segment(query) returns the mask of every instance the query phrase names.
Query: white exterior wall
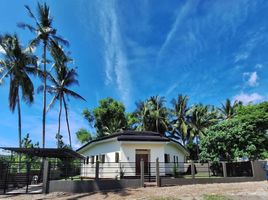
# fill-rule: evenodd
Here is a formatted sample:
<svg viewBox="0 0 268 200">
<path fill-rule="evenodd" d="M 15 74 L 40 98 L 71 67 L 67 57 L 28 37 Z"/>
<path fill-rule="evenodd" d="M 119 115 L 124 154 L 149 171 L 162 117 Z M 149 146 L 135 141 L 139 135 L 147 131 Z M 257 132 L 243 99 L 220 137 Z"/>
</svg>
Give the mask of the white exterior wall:
<svg viewBox="0 0 268 200">
<path fill-rule="evenodd" d="M 155 166 L 156 158 L 159 158 L 160 168 L 160 175 L 163 176 L 167 174 L 173 174 L 173 170 L 174 164 L 173 157 L 178 155 L 178 160 L 177 171 L 180 172 L 184 171 L 184 166 L 183 164 L 185 155 L 184 151 L 180 149 L 179 145 L 169 142 L 141 142 L 139 141 L 135 142 L 125 141 L 119 142 L 116 138 L 112 138 L 112 139 L 101 141 L 84 148 L 78 152 L 85 156 L 89 156 L 89 164 L 82 164 L 81 176 L 88 177 L 95 177 L 96 155 L 105 155 L 105 163 L 99 163 L 99 178 L 119 178 L 121 173 L 125 176 L 136 176 L 136 150 L 143 149 L 149 150 L 149 162 L 151 162 L 151 166 L 150 171 L 152 176 L 156 175 L 155 174 Z M 165 163 L 164 157 L 165 153 L 170 155 L 170 163 Z M 119 153 L 119 163 L 115 163 L 115 152 Z M 91 164 L 91 156 L 95 156 L 94 163 L 95 164 Z"/>
<path fill-rule="evenodd" d="M 89 158 L 89 163 L 87 164 L 83 164 L 81 170 L 81 176 L 86 177 L 95 177 L 96 156 L 97 155 L 99 156 L 99 160 L 101 159 L 100 155 L 105 155 L 105 163 L 99 163 L 99 178 L 118 178 L 120 174 L 120 170 L 119 163 L 116 163 L 115 162 L 115 153 L 118 152 L 119 154 L 119 162 L 120 162 L 120 146 L 119 142 L 115 139 L 101 141 L 86 148 L 79 152 L 80 153 L 86 157 L 88 156 Z M 91 156 L 94 156 L 94 164 L 91 164 Z"/>
<path fill-rule="evenodd" d="M 165 165 L 167 175 L 168 174 L 173 174 L 174 167 L 176 167 L 178 173 L 179 172 L 185 172 L 184 162 L 185 160 L 185 155 L 178 145 L 171 142 L 170 142 L 165 145 L 165 154 L 169 154 L 170 158 L 170 163 L 166 163 Z M 177 164 L 176 156 L 178 156 L 178 162 Z M 174 155 L 175 157 L 175 165 L 174 162 Z"/>
<path fill-rule="evenodd" d="M 124 174 L 127 176 L 134 176 L 136 172 L 136 150 L 143 149 L 149 150 L 149 162 L 151 162 L 151 169 L 150 171 L 152 176 L 156 175 L 155 174 L 155 166 L 156 158 L 159 158 L 159 162 L 164 162 L 164 147 L 165 143 L 161 142 L 149 142 L 145 141 L 147 142 L 122 142 L 121 145 L 121 156 L 122 162 L 126 162 L 125 166 L 126 166 L 127 173 Z M 164 169 L 162 169 L 163 174 L 164 173 Z"/>
</svg>

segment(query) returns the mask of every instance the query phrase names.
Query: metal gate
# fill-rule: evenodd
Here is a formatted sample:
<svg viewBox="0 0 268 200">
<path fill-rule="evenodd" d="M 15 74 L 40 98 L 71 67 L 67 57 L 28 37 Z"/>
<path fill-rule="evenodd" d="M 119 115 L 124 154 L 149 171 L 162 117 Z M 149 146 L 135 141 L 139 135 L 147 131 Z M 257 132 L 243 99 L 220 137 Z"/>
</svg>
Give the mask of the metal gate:
<svg viewBox="0 0 268 200">
<path fill-rule="evenodd" d="M 1 163 L 0 164 L 0 193 L 3 194 L 11 194 L 32 193 L 40 193 L 42 192 L 42 188 L 43 166 L 42 162 L 3 162 Z"/>
</svg>

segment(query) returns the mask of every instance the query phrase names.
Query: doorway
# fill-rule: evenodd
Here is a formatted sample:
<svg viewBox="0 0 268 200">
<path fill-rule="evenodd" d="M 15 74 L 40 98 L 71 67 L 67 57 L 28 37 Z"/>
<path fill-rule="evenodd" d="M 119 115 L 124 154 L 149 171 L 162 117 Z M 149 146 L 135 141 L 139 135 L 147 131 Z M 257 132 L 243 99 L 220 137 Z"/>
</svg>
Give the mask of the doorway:
<svg viewBox="0 0 268 200">
<path fill-rule="evenodd" d="M 142 159 L 144 162 L 144 174 L 147 175 L 148 175 L 150 170 L 149 169 L 150 152 L 150 150 L 146 149 L 136 149 L 136 175 L 140 175 L 141 171 L 140 170 L 140 163 Z"/>
</svg>

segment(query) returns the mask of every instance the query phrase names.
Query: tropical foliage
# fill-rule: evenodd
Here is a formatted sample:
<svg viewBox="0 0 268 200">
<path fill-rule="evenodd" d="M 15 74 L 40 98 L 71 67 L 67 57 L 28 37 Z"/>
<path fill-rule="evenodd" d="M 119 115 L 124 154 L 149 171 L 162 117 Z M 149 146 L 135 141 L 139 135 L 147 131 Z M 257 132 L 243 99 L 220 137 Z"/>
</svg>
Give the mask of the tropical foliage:
<svg viewBox="0 0 268 200">
<path fill-rule="evenodd" d="M 78 141 L 82 144 L 86 143 L 92 140 L 92 136 L 91 136 L 90 132 L 83 128 L 79 129 L 76 133 L 76 134 Z"/>
<path fill-rule="evenodd" d="M 26 9 L 29 15 L 33 20 L 34 21 L 34 25 L 23 23 L 18 23 L 18 26 L 24 29 L 28 29 L 31 32 L 35 34 L 35 36 L 30 42 L 30 49 L 33 50 L 41 43 L 42 43 L 42 51 L 43 51 L 41 63 L 43 63 L 43 113 L 42 126 L 43 124 L 42 131 L 42 146 L 44 149 L 45 145 L 46 125 L 46 105 L 47 97 L 46 99 L 47 87 L 47 74 L 48 76 L 47 67 L 47 62 L 48 64 L 47 55 L 47 50 L 49 50 L 53 49 L 53 44 L 56 42 L 60 42 L 61 44 L 68 45 L 68 42 L 57 35 L 57 30 L 52 26 L 53 18 L 50 14 L 50 9 L 48 5 L 46 3 L 42 4 L 38 3 L 37 6 L 37 16 L 35 16 L 29 6 L 25 6 Z"/>
<path fill-rule="evenodd" d="M 21 115 L 21 108 L 20 110 L 21 99 L 28 104 L 32 103 L 34 99 L 34 86 L 29 76 L 31 74 L 37 72 L 37 57 L 30 52 L 28 48 L 24 49 L 21 45 L 17 35 L 4 34 L 0 36 L 0 45 L 3 50 L 2 58 L 0 61 L 1 70 L 1 74 L 0 83 L 5 79 L 9 78 L 10 82 L 9 89 L 9 106 L 11 111 L 14 112 L 16 107 L 18 114 L 18 133 L 19 137 L 18 138 L 19 147 L 21 147 L 22 134 Z"/>
<path fill-rule="evenodd" d="M 87 109 L 86 108 L 83 112 L 84 117 L 89 123 L 95 127 L 97 133 L 97 137 L 102 137 L 127 128 L 127 118 L 125 112 L 125 108 L 123 104 L 111 98 L 107 98 L 99 101 L 99 106 L 97 107 L 93 110 L 93 114 Z"/>
<path fill-rule="evenodd" d="M 46 3 L 40 4 L 38 2 L 36 16 L 32 11 L 29 6 L 25 6 L 28 14 L 33 21 L 34 24 L 18 23 L 18 27 L 30 30 L 30 32 L 34 33 L 34 37 L 30 39 L 29 45 L 26 48 L 22 47 L 17 35 L 5 34 L 0 36 L 1 59 L 0 60 L 0 80 L 1 84 L 6 78 L 10 81 L 9 98 L 9 106 L 11 111 L 14 112 L 17 108 L 18 116 L 18 139 L 19 147 L 22 147 L 22 138 L 21 110 L 20 108 L 22 100 L 28 104 L 31 104 L 34 100 L 34 86 L 31 75 L 38 75 L 38 76 L 42 82 L 42 86 L 38 88 L 38 91 L 43 91 L 42 135 L 42 147 L 45 148 L 46 126 L 46 114 L 57 101 L 59 105 L 58 126 L 58 130 L 56 136 L 58 149 L 64 147 L 63 138 L 61 131 L 61 119 L 62 107 L 64 107 L 65 113 L 65 117 L 68 133 L 70 148 L 72 144 L 70 126 L 68 116 L 68 107 L 67 102 L 70 97 L 86 100 L 81 96 L 69 88 L 78 83 L 76 68 L 67 66 L 72 60 L 63 49 L 61 45 L 68 46 L 69 43 L 57 34 L 57 31 L 52 24 L 53 18 L 50 14 L 50 8 Z M 47 108 L 47 92 L 53 95 L 49 106 Z M 36 51 L 36 48 L 41 45 L 42 49 Z M 26 139 L 29 139 L 29 135 L 26 135 Z"/>
<path fill-rule="evenodd" d="M 203 160 L 207 160 L 207 159 L 215 161 L 222 160 L 231 160 L 239 158 L 248 158 L 252 159 L 263 158 L 268 149 L 268 102 L 267 102 L 256 105 L 252 105 L 237 107 L 237 115 L 231 119 L 221 122 L 217 125 L 211 126 L 207 132 L 207 134 L 201 141 L 201 153 L 200 155 Z"/>
</svg>

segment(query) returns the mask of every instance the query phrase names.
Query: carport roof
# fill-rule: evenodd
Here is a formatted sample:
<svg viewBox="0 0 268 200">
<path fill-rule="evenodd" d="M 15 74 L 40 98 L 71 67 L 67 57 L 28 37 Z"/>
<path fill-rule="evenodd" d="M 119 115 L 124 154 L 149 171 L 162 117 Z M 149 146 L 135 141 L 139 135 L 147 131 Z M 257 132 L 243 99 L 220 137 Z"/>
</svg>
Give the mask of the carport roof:
<svg viewBox="0 0 268 200">
<path fill-rule="evenodd" d="M 25 148 L 7 147 L 0 147 L 2 149 L 14 152 L 31 156 L 41 157 L 54 158 L 63 158 L 80 159 L 84 159 L 84 156 L 83 156 L 77 152 L 70 149 L 66 149 L 48 148 Z"/>
</svg>

